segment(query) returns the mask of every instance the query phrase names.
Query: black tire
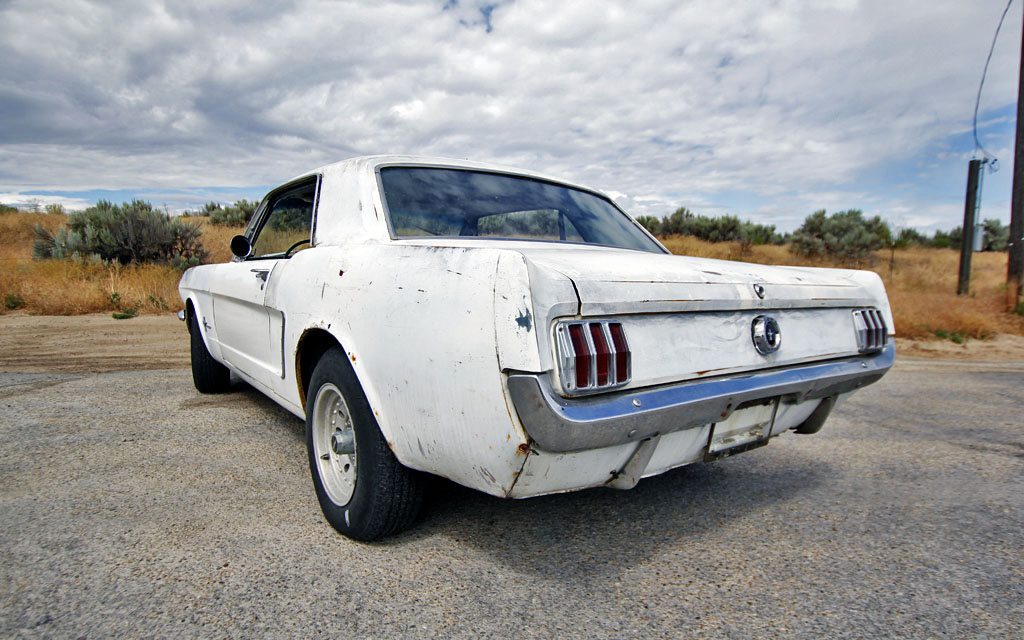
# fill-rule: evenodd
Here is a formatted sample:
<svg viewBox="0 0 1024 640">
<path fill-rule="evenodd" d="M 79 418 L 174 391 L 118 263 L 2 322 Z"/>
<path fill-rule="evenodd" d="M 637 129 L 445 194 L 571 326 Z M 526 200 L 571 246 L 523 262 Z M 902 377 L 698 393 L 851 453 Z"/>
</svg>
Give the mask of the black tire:
<svg viewBox="0 0 1024 640">
<path fill-rule="evenodd" d="M 403 466 L 395 457 L 382 435 L 357 378 L 342 351 L 336 347 L 327 351 L 314 368 L 307 396 L 306 419 L 306 437 L 310 468 L 317 497 L 325 518 L 341 534 L 357 540 L 372 541 L 400 532 L 410 526 L 418 514 L 422 501 L 422 482 L 419 473 Z"/>
<path fill-rule="evenodd" d="M 199 392 L 209 394 L 226 392 L 230 386 L 230 373 L 227 367 L 214 359 L 206 346 L 201 333 L 196 315 L 192 315 L 189 320 L 189 325 L 191 352 L 191 367 L 194 384 Z"/>
</svg>

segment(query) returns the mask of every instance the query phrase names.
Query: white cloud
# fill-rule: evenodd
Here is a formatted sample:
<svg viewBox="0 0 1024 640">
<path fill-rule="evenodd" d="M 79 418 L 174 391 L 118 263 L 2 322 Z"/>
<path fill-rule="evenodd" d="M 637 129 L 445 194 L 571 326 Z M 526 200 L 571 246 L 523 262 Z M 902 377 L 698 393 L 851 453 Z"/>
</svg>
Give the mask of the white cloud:
<svg viewBox="0 0 1024 640">
<path fill-rule="evenodd" d="M 679 205 L 788 221 L 821 207 L 862 207 L 875 194 L 859 181 L 883 162 L 908 162 L 969 125 L 980 70 L 1001 8 L 947 0 L 928 3 L 865 1 L 799 2 L 645 0 L 637 3 L 508 1 L 375 2 L 298 0 L 293 2 L 35 2 L 7 2 L 0 11 L 7 32 L 0 48 L 0 190 L 64 189 L 270 185 L 309 168 L 351 155 L 388 152 L 470 157 L 537 169 L 622 193 L 633 213 L 664 215 Z M 990 111 L 1015 101 L 1019 5 L 1007 18 L 982 97 Z M 741 191 L 762 202 L 731 212 L 725 194 Z M 982 118 L 984 126 L 998 126 L 999 118 Z"/>
<path fill-rule="evenodd" d="M 0 192 L 0 204 L 17 207 L 26 210 L 43 210 L 48 205 L 61 205 L 68 211 L 80 210 L 88 207 L 91 203 L 82 198 L 47 195 L 36 195 L 8 192 Z"/>
</svg>

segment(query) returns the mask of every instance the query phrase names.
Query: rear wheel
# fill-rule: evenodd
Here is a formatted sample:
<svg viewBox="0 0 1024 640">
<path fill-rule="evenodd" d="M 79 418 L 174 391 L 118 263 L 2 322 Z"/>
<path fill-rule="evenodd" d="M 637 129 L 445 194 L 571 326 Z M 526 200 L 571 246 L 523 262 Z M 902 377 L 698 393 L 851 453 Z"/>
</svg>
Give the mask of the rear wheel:
<svg viewBox="0 0 1024 640">
<path fill-rule="evenodd" d="M 416 517 L 423 499 L 419 474 L 398 462 L 384 438 L 352 369 L 340 349 L 334 348 L 325 353 L 314 369 L 307 397 L 306 437 L 310 468 L 319 504 L 328 522 L 343 535 L 359 540 L 375 540 L 398 532 L 408 527 Z"/>
<path fill-rule="evenodd" d="M 226 366 L 214 359 L 207 348 L 200 330 L 196 315 L 192 315 L 189 320 L 189 325 L 191 352 L 191 367 L 195 388 L 202 393 L 220 393 L 228 390 L 230 386 L 230 373 Z"/>
</svg>

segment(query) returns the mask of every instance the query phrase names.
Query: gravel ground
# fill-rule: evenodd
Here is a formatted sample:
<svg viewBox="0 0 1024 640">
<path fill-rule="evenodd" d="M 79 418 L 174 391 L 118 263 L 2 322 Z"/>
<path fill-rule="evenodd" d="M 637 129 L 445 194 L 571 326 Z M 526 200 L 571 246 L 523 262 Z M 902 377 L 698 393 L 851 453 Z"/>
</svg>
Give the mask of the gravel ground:
<svg viewBox="0 0 1024 640">
<path fill-rule="evenodd" d="M 320 516 L 308 474 L 301 422 L 242 384 L 225 397 L 201 396 L 193 389 L 188 369 L 97 373 L 5 373 L 0 381 L 0 637 L 332 636 L 389 637 L 794 637 L 1019 637 L 1024 626 L 1024 363 L 986 364 L 901 361 L 890 375 L 839 408 L 818 436 L 783 435 L 761 450 L 645 480 L 633 491 L 594 490 L 522 501 L 502 501 L 439 480 L 431 484 L 425 511 L 414 529 L 385 543 L 361 545 L 336 535 Z"/>
</svg>

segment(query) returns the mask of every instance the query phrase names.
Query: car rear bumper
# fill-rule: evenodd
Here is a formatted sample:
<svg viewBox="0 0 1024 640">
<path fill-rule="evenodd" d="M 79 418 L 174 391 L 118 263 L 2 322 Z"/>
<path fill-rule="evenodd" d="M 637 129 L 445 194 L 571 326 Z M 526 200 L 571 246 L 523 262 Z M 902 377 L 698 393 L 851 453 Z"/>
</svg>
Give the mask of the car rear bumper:
<svg viewBox="0 0 1024 640">
<path fill-rule="evenodd" d="M 855 390 L 879 380 L 894 363 L 894 346 L 890 343 L 880 352 L 805 365 L 641 389 L 616 392 L 581 398 L 563 398 L 555 392 L 546 374 L 511 374 L 508 379 L 509 392 L 523 427 L 539 449 L 554 452 L 573 452 L 641 441 L 654 436 L 697 427 L 722 421 L 742 405 L 779 398 L 782 403 L 798 404 L 806 401 L 832 397 Z"/>
</svg>

